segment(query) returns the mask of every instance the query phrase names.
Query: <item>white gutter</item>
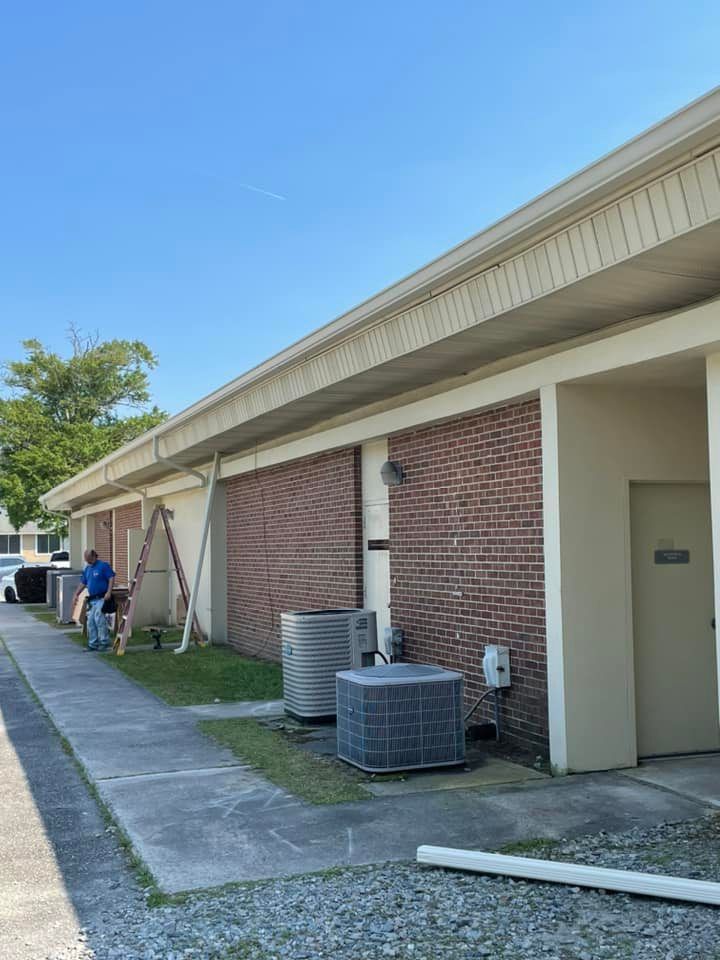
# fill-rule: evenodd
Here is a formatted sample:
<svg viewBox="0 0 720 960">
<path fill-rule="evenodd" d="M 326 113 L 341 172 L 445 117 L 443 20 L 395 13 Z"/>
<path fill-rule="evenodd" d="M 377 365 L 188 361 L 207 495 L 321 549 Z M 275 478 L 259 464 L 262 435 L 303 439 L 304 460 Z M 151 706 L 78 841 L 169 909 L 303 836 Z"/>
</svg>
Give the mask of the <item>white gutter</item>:
<svg viewBox="0 0 720 960">
<path fill-rule="evenodd" d="M 214 456 L 212 470 L 210 476 L 207 493 L 202 531 L 200 542 L 198 559 L 192 588 L 190 594 L 182 641 L 180 646 L 174 650 L 174 654 L 182 654 L 188 650 L 198 596 L 212 513 L 214 496 L 220 471 L 221 457 L 217 451 Z"/>
<path fill-rule="evenodd" d="M 702 153 L 720 137 L 720 86 L 716 88 L 560 183 L 456 247 L 327 324 L 170 418 L 166 422 L 115 451 L 99 462 L 63 482 L 41 497 L 43 503 L 71 489 L 78 481 L 90 477 L 103 466 L 141 448 L 156 436 L 168 434 L 199 415 L 207 413 L 229 398 L 306 361 L 360 330 L 378 323 L 409 305 L 429 299 L 473 272 L 478 272 L 496 264 L 510 252 L 533 246 L 561 224 L 568 224 L 583 212 L 607 202 L 609 198 L 662 171 L 689 161 L 697 152 Z"/>
<path fill-rule="evenodd" d="M 720 906 L 720 883 L 580 865 L 575 864 L 432 846 L 420 846 L 417 851 L 417 862 L 434 866 L 496 875 L 500 875 L 616 891 L 668 899 L 687 901 Z"/>
<path fill-rule="evenodd" d="M 164 456 L 160 455 L 159 448 L 160 435 L 156 435 L 152 437 L 152 451 L 155 462 L 166 464 L 175 470 L 200 479 L 200 487 L 204 487 L 207 483 L 207 479 L 205 475 L 199 471 L 190 468 Z"/>
</svg>

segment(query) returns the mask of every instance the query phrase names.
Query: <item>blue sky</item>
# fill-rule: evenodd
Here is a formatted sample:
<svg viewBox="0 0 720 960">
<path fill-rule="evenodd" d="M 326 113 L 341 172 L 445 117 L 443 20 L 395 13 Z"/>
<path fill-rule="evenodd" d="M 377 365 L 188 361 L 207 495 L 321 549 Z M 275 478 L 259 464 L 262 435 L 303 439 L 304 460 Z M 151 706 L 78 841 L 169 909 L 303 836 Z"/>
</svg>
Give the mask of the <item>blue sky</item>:
<svg viewBox="0 0 720 960">
<path fill-rule="evenodd" d="M 18 340 L 32 335 L 59 349 L 69 322 L 104 335 L 145 339 L 161 358 L 151 382 L 157 402 L 173 413 L 419 266 L 720 82 L 718 4 L 707 2 L 603 3 L 367 2 L 169 2 L 42 2 L 4 5 L 0 61 L 0 309 L 4 361 L 20 354 Z"/>
</svg>

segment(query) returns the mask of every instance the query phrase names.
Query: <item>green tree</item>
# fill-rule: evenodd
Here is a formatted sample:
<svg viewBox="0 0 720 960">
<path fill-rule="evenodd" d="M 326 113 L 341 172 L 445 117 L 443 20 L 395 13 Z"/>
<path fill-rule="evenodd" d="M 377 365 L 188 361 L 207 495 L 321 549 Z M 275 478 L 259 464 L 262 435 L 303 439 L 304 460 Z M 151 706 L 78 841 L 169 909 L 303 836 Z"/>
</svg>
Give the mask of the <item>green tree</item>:
<svg viewBox="0 0 720 960">
<path fill-rule="evenodd" d="M 67 358 L 47 349 L 36 339 L 23 341 L 24 359 L 8 363 L 3 370 L 4 395 L 0 400 L 0 504 L 6 509 L 12 524 L 17 528 L 30 521 L 37 521 L 48 529 L 64 532 L 62 519 L 44 511 L 39 501 L 39 496 L 164 420 L 167 415 L 155 406 L 150 407 L 148 372 L 156 366 L 157 358 L 143 342 L 122 340 L 101 341 L 97 336 L 83 336 L 73 328 L 69 333 L 70 354 Z"/>
</svg>

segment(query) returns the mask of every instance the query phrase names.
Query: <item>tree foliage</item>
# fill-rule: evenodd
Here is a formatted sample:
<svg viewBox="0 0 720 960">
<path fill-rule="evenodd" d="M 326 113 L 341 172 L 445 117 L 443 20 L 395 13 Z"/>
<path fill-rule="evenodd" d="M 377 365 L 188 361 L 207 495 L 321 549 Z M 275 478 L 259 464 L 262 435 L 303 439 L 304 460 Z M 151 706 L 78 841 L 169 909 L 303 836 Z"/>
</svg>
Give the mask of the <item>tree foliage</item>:
<svg viewBox="0 0 720 960">
<path fill-rule="evenodd" d="M 47 529 L 62 531 L 62 519 L 43 510 L 39 496 L 164 420 L 167 414 L 150 404 L 148 372 L 158 364 L 155 356 L 144 342 L 121 340 L 100 341 L 98 337 L 83 336 L 73 329 L 69 333 L 70 354 L 67 358 L 47 349 L 36 339 L 23 341 L 24 359 L 7 363 L 2 375 L 6 395 L 0 399 L 0 503 L 6 510 L 15 528 L 36 520 Z"/>
</svg>

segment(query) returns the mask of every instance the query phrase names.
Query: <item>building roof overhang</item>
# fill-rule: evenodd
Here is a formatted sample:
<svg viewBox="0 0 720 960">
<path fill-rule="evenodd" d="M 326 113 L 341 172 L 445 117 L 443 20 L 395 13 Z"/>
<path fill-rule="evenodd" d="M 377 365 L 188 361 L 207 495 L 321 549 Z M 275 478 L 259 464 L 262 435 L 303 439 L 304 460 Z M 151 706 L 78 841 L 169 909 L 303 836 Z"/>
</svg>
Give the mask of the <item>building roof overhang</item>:
<svg viewBox="0 0 720 960">
<path fill-rule="evenodd" d="M 302 430 L 327 420 L 509 357 L 595 331 L 637 316 L 678 308 L 720 293 L 720 91 L 719 87 L 441 257 L 173 417 L 165 423 L 50 491 L 43 499 L 49 509 L 68 510 L 118 494 L 113 482 L 140 488 L 173 475 L 173 468 L 159 456 L 189 468 L 208 463 L 214 452 L 237 453 Z"/>
</svg>

